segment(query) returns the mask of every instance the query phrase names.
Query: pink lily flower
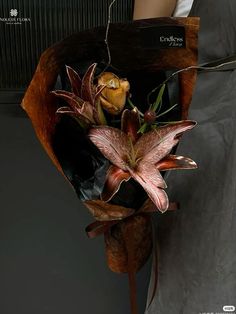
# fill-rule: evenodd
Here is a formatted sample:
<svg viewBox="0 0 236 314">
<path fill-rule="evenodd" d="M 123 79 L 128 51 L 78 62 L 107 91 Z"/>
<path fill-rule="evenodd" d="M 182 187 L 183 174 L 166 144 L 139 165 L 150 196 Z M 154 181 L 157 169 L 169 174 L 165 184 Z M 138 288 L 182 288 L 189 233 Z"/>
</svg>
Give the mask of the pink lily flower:
<svg viewBox="0 0 236 314">
<path fill-rule="evenodd" d="M 107 126 L 100 126 L 91 128 L 89 132 L 89 138 L 98 148 L 102 153 L 112 164 L 109 169 L 107 174 L 105 186 L 101 196 L 102 200 L 108 202 L 118 191 L 122 182 L 127 181 L 131 178 L 135 180 L 141 185 L 157 208 L 162 212 L 165 212 L 169 206 L 168 196 L 164 190 L 167 186 L 160 172 L 164 170 L 179 169 L 192 169 L 197 167 L 196 163 L 192 160 L 188 158 L 180 156 L 170 155 L 171 150 L 179 141 L 179 136 L 184 132 L 191 129 L 196 125 L 196 121 L 185 120 L 159 127 L 140 136 L 136 133 L 139 127 L 139 120 L 137 110 L 124 110 L 122 118 L 122 130 Z"/>
<path fill-rule="evenodd" d="M 57 113 L 64 114 L 69 114 L 76 117 L 83 122 L 87 124 L 104 124 L 103 117 L 101 110 L 98 106 L 99 106 L 98 97 L 99 99 L 100 94 L 105 87 L 106 86 L 100 86 L 98 87 L 93 84 L 95 70 L 96 68 L 96 62 L 90 66 L 82 79 L 80 77 L 77 72 L 67 65 L 66 68 L 67 73 L 71 86 L 71 92 L 60 90 L 52 91 L 51 93 L 67 102 L 69 106 L 60 107 L 57 111 Z"/>
</svg>

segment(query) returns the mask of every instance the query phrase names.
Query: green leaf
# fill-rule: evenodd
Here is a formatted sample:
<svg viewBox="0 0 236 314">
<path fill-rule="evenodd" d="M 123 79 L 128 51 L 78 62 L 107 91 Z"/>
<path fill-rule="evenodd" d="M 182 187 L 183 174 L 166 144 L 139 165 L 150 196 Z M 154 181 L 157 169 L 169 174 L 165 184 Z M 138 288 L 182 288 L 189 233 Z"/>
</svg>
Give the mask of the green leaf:
<svg viewBox="0 0 236 314">
<path fill-rule="evenodd" d="M 157 109 L 161 102 L 163 95 L 166 85 L 167 84 L 163 84 L 159 91 L 157 98 L 155 102 L 152 106 L 151 110 L 155 111 L 155 113 Z"/>
<path fill-rule="evenodd" d="M 162 113 L 157 116 L 156 118 L 158 118 L 164 115 L 169 112 L 177 106 L 179 105 L 177 104 L 174 105 Z"/>
<path fill-rule="evenodd" d="M 182 121 L 180 120 L 174 120 L 172 121 L 164 121 L 156 122 L 155 125 L 157 125 L 157 126 L 161 124 L 162 125 L 170 124 L 174 124 Z"/>
<path fill-rule="evenodd" d="M 138 110 L 139 115 L 143 117 L 145 115 L 140 111 L 139 111 L 137 107 L 133 104 L 130 98 L 127 98 L 127 100 L 130 106 L 134 109 Z"/>
<path fill-rule="evenodd" d="M 143 133 L 141 134 L 145 133 L 146 129 L 148 125 L 146 122 L 140 127 L 140 128 L 137 133 Z"/>
</svg>

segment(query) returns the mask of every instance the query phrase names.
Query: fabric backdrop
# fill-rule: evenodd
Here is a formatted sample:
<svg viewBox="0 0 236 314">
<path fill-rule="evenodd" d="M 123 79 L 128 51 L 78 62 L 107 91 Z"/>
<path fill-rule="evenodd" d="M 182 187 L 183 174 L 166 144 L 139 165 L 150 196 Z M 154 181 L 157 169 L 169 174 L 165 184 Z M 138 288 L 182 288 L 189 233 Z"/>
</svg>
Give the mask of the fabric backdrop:
<svg viewBox="0 0 236 314">
<path fill-rule="evenodd" d="M 236 305 L 236 160 L 236 70 L 222 72 L 204 73 L 199 74 L 191 106 L 190 117 L 198 122 L 198 126 L 183 137 L 177 151 L 179 155 L 189 156 L 198 163 L 198 169 L 190 171 L 175 171 L 167 174 L 168 193 L 172 201 L 180 201 L 180 210 L 159 215 L 156 220 L 157 232 L 157 239 L 160 253 L 159 262 L 159 287 L 153 302 L 145 314 L 177 314 L 224 313 L 223 305 Z M 210 61 L 236 53 L 236 0 L 194 0 L 190 16 L 200 16 L 199 53 L 199 63 Z M 150 285 L 150 294 L 154 277 L 154 273 Z"/>
</svg>

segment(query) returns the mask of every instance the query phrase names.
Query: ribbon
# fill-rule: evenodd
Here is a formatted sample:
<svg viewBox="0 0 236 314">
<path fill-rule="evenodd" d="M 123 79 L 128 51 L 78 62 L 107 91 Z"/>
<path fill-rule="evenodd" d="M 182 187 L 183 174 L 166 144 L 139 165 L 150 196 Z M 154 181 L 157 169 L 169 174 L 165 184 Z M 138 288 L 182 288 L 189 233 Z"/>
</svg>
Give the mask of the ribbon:
<svg viewBox="0 0 236 314">
<path fill-rule="evenodd" d="M 95 221 L 87 226 L 85 229 L 86 232 L 88 237 L 90 238 L 94 238 L 105 233 L 107 231 L 114 225 L 118 224 L 121 220 L 119 218 L 118 220 L 106 221 Z M 175 202 L 170 202 L 169 206 L 167 210 L 170 211 L 177 210 L 179 207 L 179 203 Z M 148 206 L 143 212 L 149 213 L 154 212 L 158 211 L 157 210 L 156 206 L 153 203 L 153 206 Z M 133 215 L 142 213 L 139 211 L 134 214 Z"/>
<path fill-rule="evenodd" d="M 127 246 L 128 262 L 128 274 L 129 282 L 130 298 L 131 314 L 138 314 L 137 298 L 137 294 L 136 275 L 133 269 L 132 270 L 132 265 L 131 261 L 133 257 L 132 242 L 132 235 L 129 239 L 129 242 Z M 86 232 L 89 238 L 94 238 L 105 233 L 113 226 L 119 223 L 122 220 L 114 220 L 110 221 L 95 221 L 86 227 Z M 148 309 L 151 304 L 154 298 L 157 289 L 158 273 L 158 252 L 154 234 L 153 236 L 153 243 L 154 265 L 154 284 L 152 293 L 150 301 L 148 305 Z M 139 214 L 143 212 L 147 213 L 156 212 L 157 210 L 156 206 L 152 203 L 154 205 L 150 205 L 144 208 L 143 211 L 139 211 L 132 215 L 131 216 Z M 167 210 L 170 211 L 177 210 L 179 207 L 179 203 L 175 202 L 171 202 Z M 155 230 L 153 226 L 153 232 Z"/>
</svg>

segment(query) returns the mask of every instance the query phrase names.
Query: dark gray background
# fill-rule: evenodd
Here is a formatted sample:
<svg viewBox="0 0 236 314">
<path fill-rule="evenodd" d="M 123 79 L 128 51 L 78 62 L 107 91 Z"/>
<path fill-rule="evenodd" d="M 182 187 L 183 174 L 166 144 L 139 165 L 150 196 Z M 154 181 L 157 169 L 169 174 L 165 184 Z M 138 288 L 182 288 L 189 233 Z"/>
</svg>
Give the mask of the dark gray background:
<svg viewBox="0 0 236 314">
<path fill-rule="evenodd" d="M 95 239 L 88 239 L 84 230 L 87 224 L 91 222 L 92 218 L 85 207 L 80 203 L 71 187 L 55 168 L 41 147 L 35 135 L 30 122 L 20 111 L 17 105 L 9 105 L 0 104 L 0 167 L 1 171 L 0 198 L 0 314 L 66 314 L 90 313 L 99 314 L 121 314 L 129 313 L 129 302 L 128 279 L 126 275 L 112 273 L 107 267 L 102 236 Z M 144 312 L 149 276 L 150 262 L 141 271 L 138 275 L 138 298 L 140 313 Z"/>
</svg>

